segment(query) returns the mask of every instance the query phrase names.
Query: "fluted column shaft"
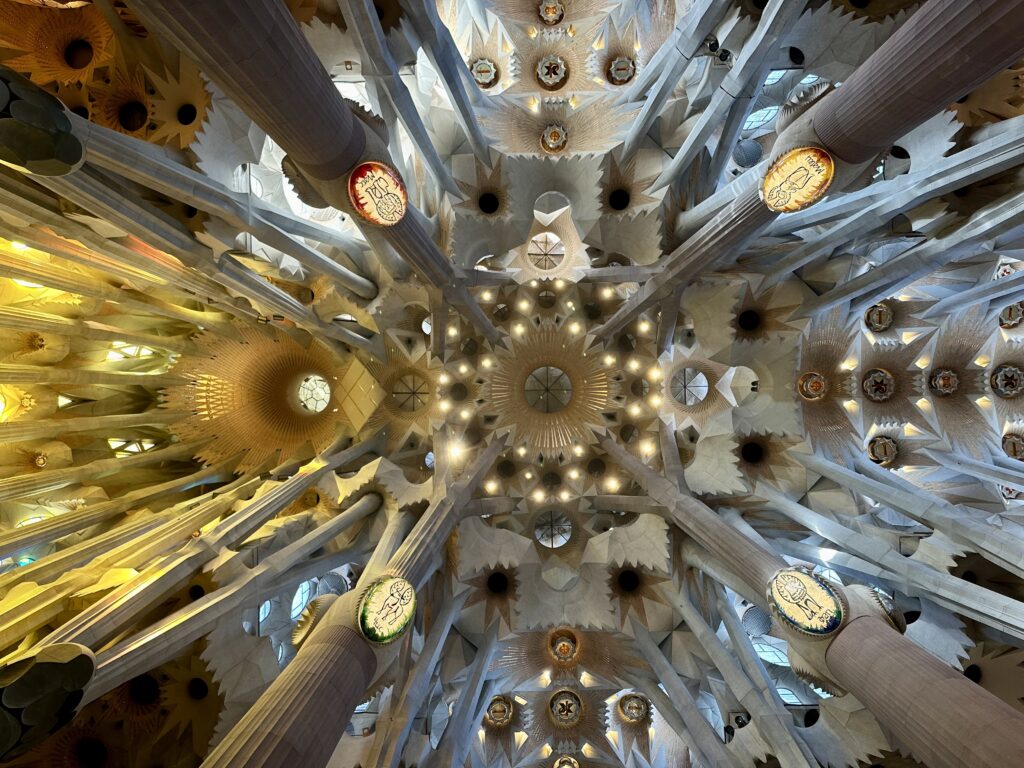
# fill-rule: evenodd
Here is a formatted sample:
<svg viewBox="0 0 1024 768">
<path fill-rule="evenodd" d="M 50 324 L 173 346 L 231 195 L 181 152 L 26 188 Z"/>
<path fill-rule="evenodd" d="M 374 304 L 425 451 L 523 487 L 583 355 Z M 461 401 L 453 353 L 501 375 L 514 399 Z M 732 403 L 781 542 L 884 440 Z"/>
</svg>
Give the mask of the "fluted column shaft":
<svg viewBox="0 0 1024 768">
<path fill-rule="evenodd" d="M 828 151 L 853 165 L 869 160 L 936 112 L 938 108 L 956 101 L 1019 58 L 1024 47 L 1023 0 L 929 0 L 828 98 L 814 122 L 814 129 Z"/>
<path fill-rule="evenodd" d="M 326 765 L 354 711 L 376 671 L 376 658 L 373 651 L 355 629 L 347 626 L 319 626 L 303 645 L 302 650 L 260 698 L 245 717 L 211 753 L 202 764 L 203 768 L 309 768 Z"/>
<path fill-rule="evenodd" d="M 1024 732 L 1018 712 L 899 634 L 879 619 L 865 616 L 855 619 L 840 632 L 827 651 L 827 663 L 836 678 L 879 719 L 901 744 L 909 748 L 915 757 L 931 768 L 1001 768 L 1018 763 L 1024 755 Z"/>
<path fill-rule="evenodd" d="M 196 59 L 207 76 L 222 87 L 260 127 L 273 126 L 273 139 L 308 173 L 322 179 L 333 179 L 349 171 L 364 151 L 365 132 L 342 99 L 282 0 L 251 0 L 242 4 L 231 0 L 132 0 L 130 4 L 148 26 Z"/>
<path fill-rule="evenodd" d="M 932 766 L 1005 766 L 1005 755 L 1024 754 L 1024 717 L 992 695 L 969 682 L 962 674 L 933 658 L 928 653 L 878 619 L 858 617 L 838 631 L 827 654 L 828 671 L 837 684 L 853 693 L 884 725 L 899 734 L 916 756 Z M 776 569 L 787 567 L 784 560 L 732 526 L 698 500 L 684 496 L 674 486 L 608 438 L 600 442 L 610 456 L 629 471 L 654 500 L 671 511 L 668 518 L 711 553 L 725 560 L 754 592 L 763 593 Z M 948 727 L 943 716 L 921 716 L 914 727 L 901 726 L 910 691 L 942 693 L 930 704 L 958 714 L 971 709 L 970 723 L 998 722 L 1003 729 L 1000 736 L 1004 759 L 1001 763 L 986 761 L 987 750 L 982 750 L 976 758 L 969 750 L 970 743 L 953 740 L 936 731 Z M 907 663 L 885 664 L 886 672 L 873 678 L 887 682 L 882 691 L 903 690 L 901 706 L 891 706 L 885 695 L 866 683 L 866 670 L 875 669 L 881 656 L 905 659 Z M 777 509 L 790 511 L 799 506 L 759 486 L 758 493 L 766 499 L 770 494 Z M 828 538 L 848 542 L 855 533 L 844 528 L 841 535 L 834 533 Z M 840 658 L 840 663 L 833 666 L 833 658 Z M 833 654 L 837 645 L 839 657 Z"/>
</svg>

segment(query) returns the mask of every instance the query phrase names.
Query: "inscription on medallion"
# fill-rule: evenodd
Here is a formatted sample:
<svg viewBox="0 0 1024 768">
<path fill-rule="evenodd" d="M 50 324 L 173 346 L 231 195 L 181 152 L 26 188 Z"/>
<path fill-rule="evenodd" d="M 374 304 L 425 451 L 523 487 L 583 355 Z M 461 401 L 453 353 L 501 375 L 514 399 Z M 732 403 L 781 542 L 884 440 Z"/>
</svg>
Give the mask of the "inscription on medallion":
<svg viewBox="0 0 1024 768">
<path fill-rule="evenodd" d="M 401 636 L 412 620 L 416 606 L 415 590 L 412 584 L 406 580 L 398 577 L 387 576 L 377 580 L 371 585 L 360 602 L 358 612 L 358 627 L 364 637 L 374 643 L 387 644 Z"/>
<path fill-rule="evenodd" d="M 396 171 L 381 163 L 375 162 L 366 162 L 356 167 L 349 176 L 348 188 L 350 200 L 356 212 L 365 220 L 383 226 L 392 226 L 399 223 L 404 217 L 407 209 L 407 195 L 404 183 Z"/>
<path fill-rule="evenodd" d="M 778 572 L 771 581 L 768 590 L 769 603 L 780 618 L 799 631 L 812 635 L 823 636 L 831 634 L 839 628 L 843 619 L 843 606 L 838 594 L 827 582 L 811 573 L 797 568 L 788 568 Z"/>
<path fill-rule="evenodd" d="M 777 160 L 765 176 L 762 189 L 762 196 L 768 208 L 781 213 L 798 211 L 815 203 L 823 197 L 831 184 L 834 174 L 834 162 L 828 152 L 823 149 L 815 147 L 803 147 L 789 151 Z"/>
</svg>

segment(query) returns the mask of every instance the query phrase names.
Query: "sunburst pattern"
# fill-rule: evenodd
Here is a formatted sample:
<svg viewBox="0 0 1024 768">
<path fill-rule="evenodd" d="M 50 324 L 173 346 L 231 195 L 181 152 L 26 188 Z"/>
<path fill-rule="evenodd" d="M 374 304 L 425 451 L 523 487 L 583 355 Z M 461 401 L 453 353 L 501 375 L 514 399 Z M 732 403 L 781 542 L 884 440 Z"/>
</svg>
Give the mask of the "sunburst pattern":
<svg viewBox="0 0 1024 768">
<path fill-rule="evenodd" d="M 601 425 L 600 413 L 609 406 L 611 383 L 599 355 L 587 353 L 584 337 L 549 325 L 523 332 L 521 338 L 513 337 L 510 349 L 500 349 L 496 352 L 494 370 L 489 383 L 488 411 L 496 416 L 500 424 L 512 432 L 514 441 L 528 446 L 528 450 L 553 451 L 570 451 L 574 445 L 582 445 L 593 441 L 592 429 Z M 527 380 L 533 372 L 548 366 L 553 366 L 563 371 L 570 382 L 571 394 L 564 408 L 555 412 L 543 413 L 529 404 L 526 394 Z"/>
<path fill-rule="evenodd" d="M 211 463 L 238 454 L 244 454 L 241 467 L 255 468 L 276 456 L 318 452 L 350 425 L 340 407 L 346 394 L 341 384 L 346 364 L 317 341 L 305 347 L 280 331 L 243 326 L 237 329 L 241 340 L 236 341 L 203 333 L 196 339 L 197 353 L 182 357 L 177 368 L 188 380 L 188 384 L 169 388 L 165 394 L 168 407 L 190 413 L 190 417 L 171 428 L 185 441 L 201 436 L 213 438 L 199 451 L 204 460 Z M 310 410 L 299 401 L 298 388 L 303 379 L 312 375 L 319 376 L 330 385 L 329 402 L 319 411 Z"/>
</svg>

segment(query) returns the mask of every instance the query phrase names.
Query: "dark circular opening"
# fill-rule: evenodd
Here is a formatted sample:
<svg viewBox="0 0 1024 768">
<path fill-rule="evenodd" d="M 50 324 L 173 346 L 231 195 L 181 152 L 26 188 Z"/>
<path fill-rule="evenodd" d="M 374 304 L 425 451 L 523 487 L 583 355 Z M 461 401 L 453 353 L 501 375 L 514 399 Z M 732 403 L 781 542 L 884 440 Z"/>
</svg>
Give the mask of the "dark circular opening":
<svg viewBox="0 0 1024 768">
<path fill-rule="evenodd" d="M 197 677 L 191 678 L 187 684 L 187 692 L 190 697 L 195 700 L 201 700 L 206 698 L 209 693 L 209 685 L 202 679 Z"/>
<path fill-rule="evenodd" d="M 449 394 L 452 399 L 458 402 L 464 401 L 468 395 L 468 389 L 464 383 L 457 382 L 449 389 Z"/>
<path fill-rule="evenodd" d="M 562 481 L 561 476 L 556 472 L 547 472 L 542 477 L 541 481 L 544 486 L 549 489 L 556 489 L 561 485 Z"/>
<path fill-rule="evenodd" d="M 190 600 L 198 600 L 206 594 L 205 588 L 201 585 L 195 584 L 189 587 L 188 593 Z"/>
<path fill-rule="evenodd" d="M 103 768 L 107 763 L 108 751 L 105 745 L 98 739 L 91 737 L 85 737 L 78 741 L 74 749 L 75 758 L 80 768 Z"/>
<path fill-rule="evenodd" d="M 640 585 L 640 576 L 636 571 L 630 570 L 623 570 L 618 574 L 617 581 L 619 588 L 626 592 L 632 592 L 638 589 Z"/>
<path fill-rule="evenodd" d="M 722 62 L 726 62 L 730 59 L 731 55 L 730 51 L 726 49 L 721 49 L 718 54 L 718 59 Z"/>
<path fill-rule="evenodd" d="M 970 187 L 962 187 L 953 191 L 953 195 L 962 198 L 968 196 L 970 193 Z"/>
<path fill-rule="evenodd" d="M 476 339 L 469 338 L 464 340 L 461 346 L 461 352 L 466 355 L 471 356 L 476 354 L 479 349 L 479 345 Z"/>
<path fill-rule="evenodd" d="M 492 313 L 495 318 L 500 321 L 507 320 L 511 315 L 511 311 L 507 304 L 497 304 Z"/>
<path fill-rule="evenodd" d="M 968 99 L 970 96 L 970 94 L 967 94 L 962 97 L 956 100 L 956 103 L 961 104 L 965 103 Z"/>
<path fill-rule="evenodd" d="M 603 314 L 601 307 L 597 304 L 593 302 L 589 302 L 583 306 L 584 313 L 589 320 L 598 320 Z"/>
<path fill-rule="evenodd" d="M 508 590 L 509 584 L 508 576 L 504 573 L 500 572 L 494 572 L 489 575 L 486 582 L 488 591 L 494 594 L 503 594 Z"/>
<path fill-rule="evenodd" d="M 815 708 L 806 711 L 804 715 L 804 727 L 810 727 L 817 723 L 820 717 L 820 713 L 819 709 Z"/>
<path fill-rule="evenodd" d="M 125 130 L 131 132 L 138 131 L 146 125 L 148 118 L 148 111 L 145 105 L 138 101 L 129 101 L 122 105 L 118 111 L 118 124 Z"/>
<path fill-rule="evenodd" d="M 92 62 L 94 54 L 93 46 L 88 41 L 81 39 L 76 39 L 69 42 L 65 48 L 64 53 L 64 59 L 66 64 L 73 69 L 84 69 Z"/>
<path fill-rule="evenodd" d="M 196 207 L 189 205 L 185 205 L 183 211 L 186 218 L 191 219 L 195 217 L 198 213 L 198 209 Z"/>
<path fill-rule="evenodd" d="M 760 327 L 762 320 L 761 315 L 755 310 L 749 309 L 741 312 L 737 318 L 737 323 L 740 328 L 745 331 L 754 331 Z"/>
<path fill-rule="evenodd" d="M 90 115 L 89 110 L 86 106 L 82 105 L 72 107 L 70 111 L 74 114 L 85 119 L 89 119 Z"/>
<path fill-rule="evenodd" d="M 971 583 L 977 583 L 977 575 L 971 570 L 965 570 L 961 576 L 962 579 Z"/>
<path fill-rule="evenodd" d="M 386 14 L 386 10 L 378 3 L 374 3 L 374 8 L 379 21 L 383 20 Z"/>
<path fill-rule="evenodd" d="M 538 295 L 538 303 L 542 308 L 549 309 L 555 306 L 557 302 L 557 296 L 553 291 L 547 290 L 541 290 Z"/>
<path fill-rule="evenodd" d="M 751 464 L 755 464 L 761 462 L 764 457 L 764 449 L 762 445 L 756 442 L 747 442 L 742 445 L 740 451 L 741 456 L 744 461 Z"/>
<path fill-rule="evenodd" d="M 489 192 L 485 192 L 480 195 L 478 199 L 478 206 L 481 212 L 489 215 L 495 213 L 499 208 L 499 199 L 496 194 Z"/>
<path fill-rule="evenodd" d="M 753 7 L 758 10 L 764 10 L 767 6 L 768 0 L 753 0 L 752 3 Z"/>
<path fill-rule="evenodd" d="M 590 475 L 595 476 L 603 475 L 606 470 L 606 465 L 604 461 L 598 458 L 594 458 L 589 461 L 587 465 L 587 470 Z"/>
<path fill-rule="evenodd" d="M 906 621 L 907 625 L 913 624 L 915 622 L 920 618 L 921 612 L 916 610 L 904 611 L 904 617 Z"/>
<path fill-rule="evenodd" d="M 858 9 L 862 9 L 867 8 L 870 4 L 871 0 L 849 0 L 851 6 Z"/>
<path fill-rule="evenodd" d="M 796 47 L 790 47 L 788 50 L 789 57 L 792 63 L 796 65 L 802 65 L 805 60 L 805 55 L 802 50 Z"/>
<path fill-rule="evenodd" d="M 463 434 L 463 441 L 470 446 L 474 446 L 480 443 L 483 439 L 483 432 L 477 427 L 469 427 Z"/>
<path fill-rule="evenodd" d="M 982 670 L 977 664 L 972 664 L 964 669 L 963 673 L 965 677 L 975 683 L 980 683 L 982 676 Z"/>
<path fill-rule="evenodd" d="M 910 159 L 910 155 L 908 151 L 904 148 L 898 145 L 894 145 L 890 151 L 890 155 L 895 158 L 900 159 Z"/>
<path fill-rule="evenodd" d="M 185 126 L 193 124 L 198 116 L 198 111 L 195 105 L 187 103 L 180 106 L 177 112 L 177 119 L 180 124 Z"/>
<path fill-rule="evenodd" d="M 630 205 L 630 192 L 622 188 L 611 191 L 608 197 L 608 203 L 610 208 L 618 211 L 625 210 Z"/>
<path fill-rule="evenodd" d="M 498 462 L 496 469 L 498 475 L 504 478 L 512 478 L 516 473 L 516 468 L 514 463 L 510 460 L 505 459 Z"/>
<path fill-rule="evenodd" d="M 158 683 L 155 678 L 148 674 L 143 674 L 132 679 L 129 683 L 129 694 L 131 699 L 136 703 L 143 705 L 148 705 L 157 701 L 160 696 L 160 688 Z"/>
</svg>

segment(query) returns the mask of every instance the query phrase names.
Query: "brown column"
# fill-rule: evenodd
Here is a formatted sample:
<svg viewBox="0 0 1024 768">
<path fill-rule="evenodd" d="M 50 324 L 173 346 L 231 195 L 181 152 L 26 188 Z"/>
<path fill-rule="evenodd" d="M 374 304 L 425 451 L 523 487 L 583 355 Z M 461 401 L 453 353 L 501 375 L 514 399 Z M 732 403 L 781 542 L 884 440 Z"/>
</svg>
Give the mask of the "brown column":
<svg viewBox="0 0 1024 768">
<path fill-rule="evenodd" d="M 374 652 L 356 630 L 347 626 L 326 625 L 319 626 L 304 643 L 300 652 L 242 719 L 202 763 L 203 768 L 316 768 L 326 765 L 376 671 L 376 658 Z"/>
<path fill-rule="evenodd" d="M 839 633 L 827 652 L 827 663 L 836 680 L 860 700 L 913 756 L 932 768 L 1004 768 L 1024 762 L 1024 724 L 1018 712 L 899 634 L 878 618 L 863 616 L 855 619 Z"/>
<path fill-rule="evenodd" d="M 1020 58 L 1024 45 L 1024 0 L 929 0 L 822 104 L 821 113 L 814 119 L 814 128 L 827 150 L 851 164 L 864 162 L 890 147 L 892 142 L 935 114 L 938 109 L 961 98 L 998 72 Z"/>
<path fill-rule="evenodd" d="M 256 123 L 266 130 L 271 125 L 273 138 L 304 171 L 319 179 L 336 179 L 350 170 L 365 151 L 364 127 L 352 115 L 282 0 L 201 0 L 133 0 L 130 4 L 147 26 L 196 59 L 204 72 L 224 89 Z"/>
</svg>

